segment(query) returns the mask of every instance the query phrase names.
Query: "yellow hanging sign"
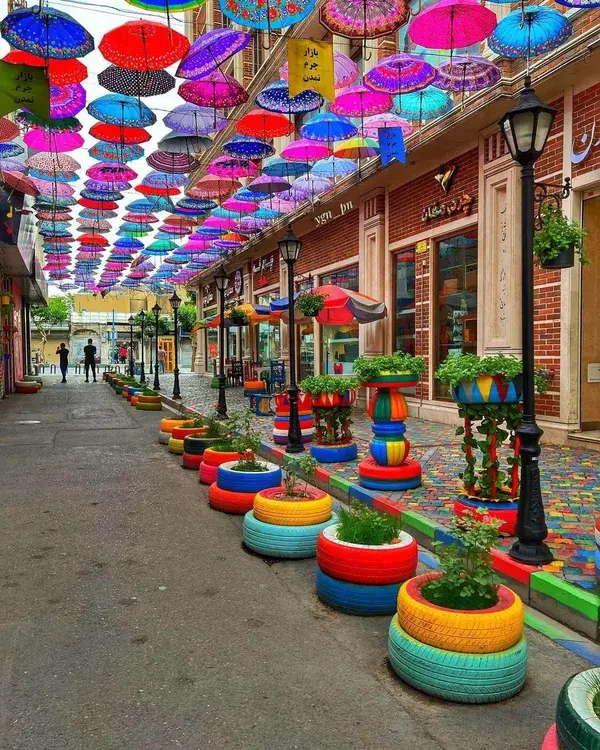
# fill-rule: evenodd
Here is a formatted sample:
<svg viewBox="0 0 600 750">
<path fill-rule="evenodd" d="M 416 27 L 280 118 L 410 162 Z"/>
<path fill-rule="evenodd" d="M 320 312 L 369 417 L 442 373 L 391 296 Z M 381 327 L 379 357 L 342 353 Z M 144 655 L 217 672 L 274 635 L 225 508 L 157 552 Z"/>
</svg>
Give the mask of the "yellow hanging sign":
<svg viewBox="0 0 600 750">
<path fill-rule="evenodd" d="M 289 38 L 288 43 L 288 74 L 290 97 L 295 96 L 308 89 L 316 90 L 325 98 L 331 101 L 335 98 L 333 52 L 333 45 L 327 42 L 319 41 L 313 41 L 309 39 L 297 39 Z"/>
<path fill-rule="evenodd" d="M 50 116 L 50 101 L 49 82 L 43 68 L 37 68 L 25 65 L 12 64 L 0 61 L 0 116 L 13 112 L 20 108 L 25 107 L 43 119 L 48 120 Z"/>
</svg>

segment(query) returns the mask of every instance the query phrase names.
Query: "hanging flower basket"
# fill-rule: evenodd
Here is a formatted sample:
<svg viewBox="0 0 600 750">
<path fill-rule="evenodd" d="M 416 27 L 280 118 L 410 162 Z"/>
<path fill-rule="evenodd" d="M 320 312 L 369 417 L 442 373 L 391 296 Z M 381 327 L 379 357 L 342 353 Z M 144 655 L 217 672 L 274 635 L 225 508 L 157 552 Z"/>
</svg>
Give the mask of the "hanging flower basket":
<svg viewBox="0 0 600 750">
<path fill-rule="evenodd" d="M 299 312 L 306 317 L 315 317 L 325 308 L 325 303 L 326 295 L 313 292 L 308 292 L 299 295 L 296 302 L 296 306 Z"/>
<path fill-rule="evenodd" d="M 0 305 L 3 309 L 6 312 L 14 307 L 14 298 L 12 294 L 4 292 L 0 296 Z"/>
<path fill-rule="evenodd" d="M 574 267 L 575 261 L 575 247 L 572 243 L 570 246 L 560 250 L 556 256 L 547 258 L 541 261 L 541 267 L 548 270 L 557 270 Z"/>
</svg>

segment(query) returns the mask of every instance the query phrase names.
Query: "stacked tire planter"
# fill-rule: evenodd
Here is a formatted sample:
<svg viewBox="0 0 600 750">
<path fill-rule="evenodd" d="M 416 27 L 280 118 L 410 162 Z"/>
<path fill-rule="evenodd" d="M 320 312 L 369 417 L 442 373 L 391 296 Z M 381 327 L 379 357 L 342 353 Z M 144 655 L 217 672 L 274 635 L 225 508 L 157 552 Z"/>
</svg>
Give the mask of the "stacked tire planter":
<svg viewBox="0 0 600 750">
<path fill-rule="evenodd" d="M 334 524 L 322 531 L 317 542 L 317 567 L 316 587 L 319 598 L 334 609 L 353 615 L 382 615 L 395 613 L 399 589 L 402 582 L 415 575 L 418 559 L 418 549 L 415 540 L 407 533 L 401 531 L 397 542 L 380 545 L 365 545 L 339 541 L 337 534 L 338 525 Z"/>
<path fill-rule="evenodd" d="M 25 375 L 23 379 L 24 381 L 28 382 L 32 382 L 38 384 L 38 390 L 41 389 L 41 388 L 43 384 L 43 380 L 41 376 L 31 375 Z"/>
<path fill-rule="evenodd" d="M 200 436 L 206 433 L 207 429 L 206 427 L 189 427 L 175 426 L 172 430 L 168 443 L 168 449 L 170 453 L 177 455 L 183 455 L 184 451 L 184 441 L 186 437 L 195 435 Z"/>
<path fill-rule="evenodd" d="M 310 451 L 313 458 L 322 463 L 336 463 L 350 461 L 356 459 L 358 451 L 356 443 L 351 439 L 349 427 L 350 409 L 356 400 L 356 389 L 349 389 L 342 393 L 321 393 L 312 395 L 313 412 L 315 416 L 315 444 L 311 446 Z M 336 441 L 336 421 L 340 420 L 338 409 L 346 410 L 341 425 L 341 441 Z"/>
<path fill-rule="evenodd" d="M 153 411 L 162 411 L 162 400 L 160 395 L 149 394 L 142 392 L 137 397 L 138 401 L 136 405 L 136 410 Z"/>
<path fill-rule="evenodd" d="M 463 382 L 452 388 L 452 397 L 459 405 L 459 412 L 464 415 L 464 434 L 467 439 L 473 438 L 473 422 L 487 417 L 488 406 L 507 405 L 517 405 L 522 397 L 522 376 L 508 382 L 502 375 L 480 375 L 476 380 Z M 519 470 L 518 462 L 519 446 L 518 440 L 513 432 L 510 437 L 513 447 L 514 461 L 509 473 L 511 481 L 503 496 L 489 497 L 480 497 L 472 486 L 466 486 L 455 502 L 454 511 L 456 515 L 461 516 L 466 512 L 472 512 L 484 506 L 490 516 L 502 521 L 500 532 L 511 536 L 516 533 L 516 527 L 518 504 Z M 497 461 L 497 442 L 494 435 L 490 435 L 490 461 Z M 465 459 L 473 461 L 473 450 L 471 446 L 465 445 Z M 495 431 L 501 420 L 491 418 L 490 422 Z"/>
<path fill-rule="evenodd" d="M 415 577 L 402 585 L 398 598 L 398 611 L 391 623 L 389 634 L 389 658 L 392 667 L 401 679 L 413 687 L 429 695 L 459 703 L 493 703 L 510 698 L 521 690 L 525 681 L 527 669 L 527 646 L 523 633 L 523 606 L 518 596 L 505 586 L 499 586 L 497 605 L 479 610 L 455 610 L 438 606 L 427 601 L 421 593 L 421 587 L 439 573 Z"/>
<path fill-rule="evenodd" d="M 286 499 L 285 488 L 281 486 L 259 491 L 253 500 L 253 509 L 245 514 L 243 526 L 243 539 L 246 546 L 256 553 L 277 558 L 294 559 L 315 557 L 317 542 L 320 532 L 335 522 L 332 516 L 332 500 L 328 493 L 308 486 L 305 490 L 310 497 L 300 500 Z"/>
<path fill-rule="evenodd" d="M 562 688 L 557 701 L 555 730 L 557 742 L 555 745 L 548 744 L 548 750 L 593 750 L 600 750 L 600 717 L 594 707 L 594 701 L 598 707 L 598 695 L 600 684 L 600 668 L 584 671 L 571 677 Z M 552 727 L 545 742 L 551 737 Z"/>
<path fill-rule="evenodd" d="M 596 546 L 595 559 L 595 565 L 596 575 L 599 581 L 600 579 L 600 519 L 598 519 L 595 525 L 595 542 Z"/>
<path fill-rule="evenodd" d="M 15 388 L 15 392 L 19 394 L 36 394 L 41 387 L 37 382 L 31 382 L 22 380 L 24 381 L 16 381 L 14 386 Z"/>
<path fill-rule="evenodd" d="M 266 470 L 261 472 L 239 471 L 233 469 L 238 463 L 239 459 L 220 464 L 217 468 L 217 481 L 210 485 L 208 493 L 209 503 L 214 509 L 233 514 L 245 514 L 253 508 L 254 500 L 257 493 L 272 487 L 279 487 L 282 480 L 281 468 L 273 463 L 260 461 L 265 465 Z"/>
<path fill-rule="evenodd" d="M 164 445 L 168 445 L 174 428 L 179 427 L 186 421 L 190 419 L 178 418 L 165 418 L 160 421 L 158 442 Z"/>
<path fill-rule="evenodd" d="M 416 461 L 409 459 L 410 443 L 405 437 L 405 420 L 408 414 L 406 399 L 400 390 L 404 388 L 413 388 L 418 380 L 412 372 L 390 373 L 383 372 L 376 378 L 364 386 L 377 389 L 369 402 L 368 413 L 373 421 L 372 429 L 374 436 L 370 444 L 371 457 L 364 460 L 357 466 L 361 486 L 371 489 L 386 491 L 396 491 L 419 487 L 421 483 L 421 465 Z"/>
<path fill-rule="evenodd" d="M 275 444 L 283 445 L 287 445 L 288 439 L 290 407 L 288 394 L 284 393 L 275 395 L 275 413 L 273 433 L 273 440 Z M 302 443 L 307 443 L 312 442 L 314 422 L 312 409 L 313 405 L 312 399 L 309 394 L 300 394 L 298 398 L 298 407 L 299 417 L 302 439 Z"/>
<path fill-rule="evenodd" d="M 241 459 L 241 453 L 230 451 L 218 451 L 214 450 L 209 446 L 218 439 L 198 438 L 196 444 L 199 450 L 204 442 L 202 460 L 199 465 L 199 482 L 204 484 L 211 485 L 217 481 L 217 469 L 221 464 L 234 461 Z"/>
</svg>

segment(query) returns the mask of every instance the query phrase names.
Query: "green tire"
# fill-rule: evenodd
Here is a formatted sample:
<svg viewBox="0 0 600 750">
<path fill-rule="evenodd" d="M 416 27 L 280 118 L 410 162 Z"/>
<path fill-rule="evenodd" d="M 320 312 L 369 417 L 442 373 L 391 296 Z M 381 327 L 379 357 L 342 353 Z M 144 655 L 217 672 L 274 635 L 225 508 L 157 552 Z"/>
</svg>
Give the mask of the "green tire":
<svg viewBox="0 0 600 750">
<path fill-rule="evenodd" d="M 523 687 L 527 671 L 527 645 L 524 637 L 514 646 L 501 652 L 486 654 L 473 654 L 452 652 L 433 647 L 415 640 L 402 629 L 395 614 L 390 626 L 389 635 L 389 660 L 394 671 L 404 682 L 429 695 L 454 702 L 476 704 L 499 702 L 517 694 Z"/>
<path fill-rule="evenodd" d="M 600 750 L 600 719 L 593 710 L 593 701 L 600 685 L 600 668 L 584 671 L 574 676 L 567 681 L 560 692 L 557 704 L 556 717 L 556 722 L 559 747 L 563 750 Z"/>
<path fill-rule="evenodd" d="M 135 406 L 137 410 L 152 411 L 162 411 L 162 403 L 139 403 Z"/>
</svg>

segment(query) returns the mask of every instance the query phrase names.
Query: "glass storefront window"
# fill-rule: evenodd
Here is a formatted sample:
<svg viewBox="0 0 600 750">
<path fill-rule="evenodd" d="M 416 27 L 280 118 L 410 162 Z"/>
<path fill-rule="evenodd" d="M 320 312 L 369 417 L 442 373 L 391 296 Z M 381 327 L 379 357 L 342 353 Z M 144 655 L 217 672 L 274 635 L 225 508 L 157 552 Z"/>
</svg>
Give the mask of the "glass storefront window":
<svg viewBox="0 0 600 750">
<path fill-rule="evenodd" d="M 402 351 L 412 355 L 416 355 L 415 324 L 415 252 L 413 247 L 402 251 L 396 257 L 395 320 L 395 351 Z"/>
<path fill-rule="evenodd" d="M 449 356 L 456 356 L 462 353 L 477 353 L 477 229 L 462 234 L 447 238 L 437 243 L 436 249 L 437 265 L 437 303 L 436 317 L 437 329 L 435 339 L 437 347 L 435 367 Z M 443 398 L 450 398 L 450 389 L 435 380 L 435 396 Z"/>
<path fill-rule="evenodd" d="M 227 342 L 228 346 L 227 357 L 228 360 L 239 359 L 237 354 L 238 327 L 231 327 L 227 329 Z"/>
<path fill-rule="evenodd" d="M 314 375 L 314 322 L 310 322 L 304 323 L 299 326 L 300 332 L 300 344 L 299 348 L 300 360 L 300 380 Z"/>
<path fill-rule="evenodd" d="M 267 323 L 259 323 L 257 327 L 258 331 L 258 345 L 257 350 L 258 360 L 263 367 L 268 367 L 269 363 L 274 360 L 279 360 L 281 356 L 280 327 L 278 323 L 274 325 Z M 278 298 L 277 294 L 271 295 L 262 295 L 257 298 L 257 304 L 269 306 L 270 302 Z"/>
<path fill-rule="evenodd" d="M 210 373 L 214 371 L 214 364 L 218 358 L 218 329 L 210 328 L 205 329 L 206 339 L 206 372 Z"/>
<path fill-rule="evenodd" d="M 324 374 L 350 375 L 353 371 L 354 360 L 359 356 L 359 343 L 358 322 L 343 326 L 333 326 L 325 325 L 321 326 L 321 344 L 322 356 L 321 369 Z M 338 287 L 355 291 L 359 291 L 359 281 L 358 266 L 354 266 L 320 277 L 320 286 L 331 284 Z"/>
<path fill-rule="evenodd" d="M 329 284 L 354 291 L 359 291 L 359 282 L 358 265 L 350 268 L 341 270 L 333 273 L 321 276 L 319 284 L 321 286 Z"/>
</svg>

